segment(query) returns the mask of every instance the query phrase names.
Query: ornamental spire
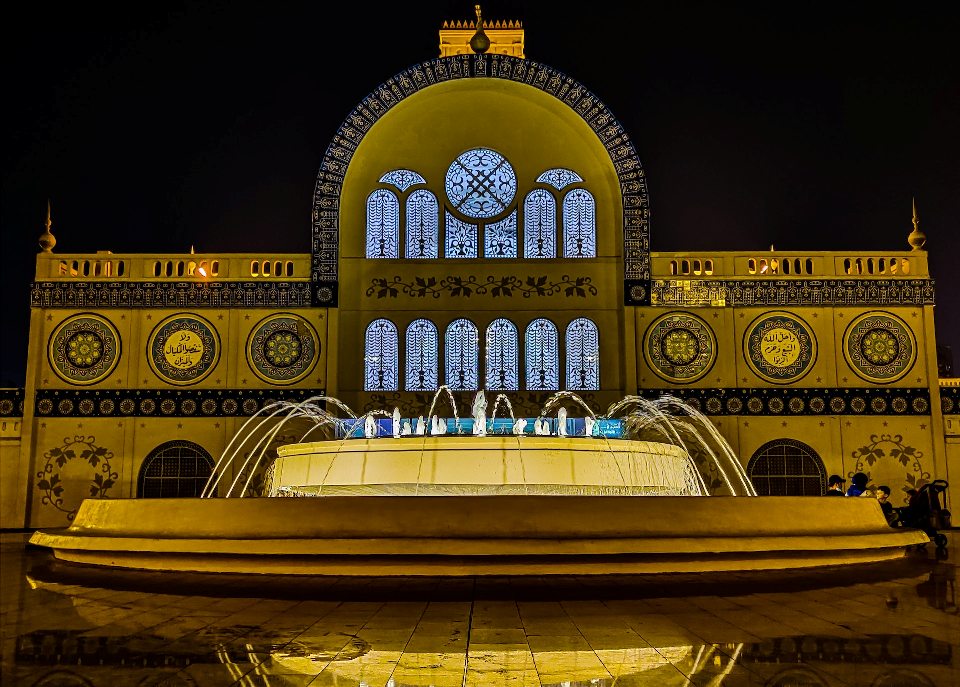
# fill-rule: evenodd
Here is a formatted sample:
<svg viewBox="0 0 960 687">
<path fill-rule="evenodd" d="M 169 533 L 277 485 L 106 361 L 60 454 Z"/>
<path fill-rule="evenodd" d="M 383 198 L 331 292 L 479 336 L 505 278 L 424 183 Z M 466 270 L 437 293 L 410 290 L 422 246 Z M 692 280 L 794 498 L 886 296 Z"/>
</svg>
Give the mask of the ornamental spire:
<svg viewBox="0 0 960 687">
<path fill-rule="evenodd" d="M 46 253 L 51 253 L 57 241 L 51 230 L 52 225 L 51 216 L 51 208 L 49 198 L 44 232 L 40 236 L 38 241 L 42 251 Z"/>
<path fill-rule="evenodd" d="M 483 23 L 480 4 L 475 4 L 476 22 L 476 32 L 470 40 L 470 46 L 473 51 L 478 54 L 484 54 L 490 47 L 490 41 L 483 30 Z"/>
<path fill-rule="evenodd" d="M 914 196 L 912 200 L 912 220 L 913 228 L 908 237 L 908 242 L 911 246 L 913 251 L 918 251 L 922 250 L 926 242 L 926 236 L 919 228 L 919 220 Z"/>
</svg>

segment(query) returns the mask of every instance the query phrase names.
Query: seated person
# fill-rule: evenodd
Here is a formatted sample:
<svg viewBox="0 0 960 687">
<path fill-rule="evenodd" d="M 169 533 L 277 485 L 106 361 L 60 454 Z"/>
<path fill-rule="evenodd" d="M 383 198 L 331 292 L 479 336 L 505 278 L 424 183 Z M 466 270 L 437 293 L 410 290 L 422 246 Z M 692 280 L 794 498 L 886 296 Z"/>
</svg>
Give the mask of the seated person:
<svg viewBox="0 0 960 687">
<path fill-rule="evenodd" d="M 878 485 L 876 492 L 876 497 L 880 505 L 882 511 L 889 525 L 894 526 L 898 519 L 897 514 L 889 500 L 891 492 L 890 487 L 886 485 Z"/>
<path fill-rule="evenodd" d="M 846 496 L 860 496 L 866 489 L 869 478 L 865 473 L 859 472 L 851 476 L 851 485 L 846 492 Z"/>
<path fill-rule="evenodd" d="M 846 480 L 839 475 L 834 474 L 829 477 L 828 482 L 828 488 L 826 492 L 827 496 L 844 496 L 844 484 Z"/>
</svg>

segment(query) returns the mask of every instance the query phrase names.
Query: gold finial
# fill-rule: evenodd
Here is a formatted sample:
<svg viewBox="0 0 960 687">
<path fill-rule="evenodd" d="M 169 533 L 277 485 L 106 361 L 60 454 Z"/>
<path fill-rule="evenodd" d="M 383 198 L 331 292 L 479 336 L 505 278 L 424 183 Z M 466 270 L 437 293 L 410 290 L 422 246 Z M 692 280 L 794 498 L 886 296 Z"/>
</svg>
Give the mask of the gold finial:
<svg viewBox="0 0 960 687">
<path fill-rule="evenodd" d="M 195 254 L 195 251 L 194 246 L 192 243 L 190 249 L 190 253 L 191 255 Z"/>
<path fill-rule="evenodd" d="M 55 246 L 57 241 L 55 237 L 50 230 L 52 226 L 51 215 L 51 208 L 49 198 L 44 232 L 39 236 L 39 244 L 43 252 L 50 253 Z"/>
<path fill-rule="evenodd" d="M 478 54 L 484 54 L 490 47 L 490 41 L 483 30 L 483 23 L 480 4 L 475 4 L 476 18 L 476 32 L 470 41 L 470 46 L 473 51 Z"/>
<path fill-rule="evenodd" d="M 775 248 L 773 243 L 771 243 L 770 248 L 770 252 L 775 252 Z"/>
<path fill-rule="evenodd" d="M 926 236 L 919 228 L 919 218 L 916 208 L 915 197 L 912 200 L 912 220 L 913 228 L 911 232 L 908 236 L 908 242 L 914 251 L 922 250 L 926 242 Z"/>
</svg>

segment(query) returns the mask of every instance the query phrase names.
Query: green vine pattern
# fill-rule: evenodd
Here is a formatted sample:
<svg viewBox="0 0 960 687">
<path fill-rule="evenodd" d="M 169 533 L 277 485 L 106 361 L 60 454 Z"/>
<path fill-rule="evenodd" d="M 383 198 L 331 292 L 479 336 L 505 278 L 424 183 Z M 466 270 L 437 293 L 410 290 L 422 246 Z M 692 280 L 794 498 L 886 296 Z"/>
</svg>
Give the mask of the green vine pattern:
<svg viewBox="0 0 960 687">
<path fill-rule="evenodd" d="M 113 452 L 96 444 L 95 436 L 76 435 L 72 437 L 65 437 L 61 446 L 53 448 L 44 453 L 45 463 L 43 467 L 37 474 L 37 488 L 42 493 L 41 505 L 49 505 L 66 514 L 68 520 L 72 522 L 77 512 L 77 507 L 70 509 L 64 507 L 64 483 L 60 472 L 67 463 L 78 458 L 89 463 L 94 469 L 94 475 L 89 488 L 89 498 L 106 498 L 108 490 L 115 485 L 119 474 L 112 470 L 111 460 L 114 456 Z"/>
<path fill-rule="evenodd" d="M 903 436 L 898 434 L 883 434 L 879 435 L 870 435 L 870 442 L 852 452 L 852 456 L 856 461 L 855 472 L 863 472 L 870 475 L 869 468 L 875 465 L 881 459 L 888 458 L 898 461 L 902 466 L 909 468 L 905 478 L 903 504 L 908 503 L 909 499 L 906 493 L 908 489 L 919 489 L 930 481 L 931 474 L 924 470 L 921 462 L 924 455 L 923 451 L 903 443 Z M 871 476 L 868 488 L 875 491 L 876 487 Z"/>
<path fill-rule="evenodd" d="M 489 275 L 482 282 L 475 276 L 460 277 L 454 276 L 438 279 L 434 277 L 417 277 L 409 284 L 396 275 L 392 279 L 382 278 L 373 278 L 366 292 L 367 297 L 386 298 L 396 298 L 402 293 L 408 296 L 423 298 L 429 296 L 438 299 L 443 293 L 456 297 L 468 297 L 489 294 L 493 297 L 512 297 L 517 293 L 526 298 L 533 296 L 551 296 L 562 292 L 565 296 L 585 298 L 589 295 L 597 296 L 598 290 L 592 283 L 592 277 L 571 277 L 564 274 L 559 281 L 552 282 L 545 276 L 529 276 L 524 280 L 514 276 L 500 277 Z"/>
</svg>

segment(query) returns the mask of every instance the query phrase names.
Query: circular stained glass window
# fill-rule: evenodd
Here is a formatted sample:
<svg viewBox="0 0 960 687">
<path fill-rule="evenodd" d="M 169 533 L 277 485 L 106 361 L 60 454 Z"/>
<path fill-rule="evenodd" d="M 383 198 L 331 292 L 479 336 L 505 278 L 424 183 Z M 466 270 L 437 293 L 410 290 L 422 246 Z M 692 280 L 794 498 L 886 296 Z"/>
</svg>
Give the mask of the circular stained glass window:
<svg viewBox="0 0 960 687">
<path fill-rule="evenodd" d="M 492 150 L 484 148 L 477 148 L 461 154 L 447 170 L 445 184 L 447 196 L 452 206 L 461 213 L 472 218 L 490 218 L 503 213 L 511 204 L 516 194 L 517 186 L 516 178 L 513 168 L 503 156 Z"/>
</svg>

